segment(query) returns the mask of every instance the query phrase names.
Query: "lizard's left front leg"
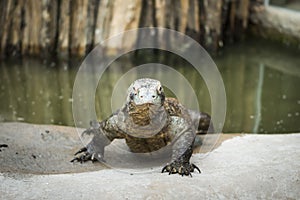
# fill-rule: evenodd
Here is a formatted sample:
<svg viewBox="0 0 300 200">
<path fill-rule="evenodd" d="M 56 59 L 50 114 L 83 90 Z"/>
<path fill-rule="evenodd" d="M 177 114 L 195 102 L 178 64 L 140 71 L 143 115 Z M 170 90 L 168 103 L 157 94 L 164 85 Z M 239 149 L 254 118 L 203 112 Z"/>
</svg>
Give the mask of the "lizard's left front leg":
<svg viewBox="0 0 300 200">
<path fill-rule="evenodd" d="M 199 173 L 201 173 L 200 169 L 195 165 L 191 163 L 190 162 L 190 158 L 193 152 L 193 143 L 195 138 L 195 134 L 191 126 L 190 126 L 182 119 L 176 119 L 175 122 L 175 128 L 173 123 L 172 125 L 175 129 L 176 126 L 178 126 L 182 129 L 178 134 L 176 130 L 172 148 L 172 158 L 171 163 L 166 165 L 162 170 L 162 174 L 164 172 L 169 172 L 169 174 L 173 174 L 177 173 L 183 176 L 184 175 L 188 175 L 192 176 L 190 172 L 194 172 L 195 169 L 199 171 Z M 178 127 L 177 128 L 178 131 Z"/>
</svg>

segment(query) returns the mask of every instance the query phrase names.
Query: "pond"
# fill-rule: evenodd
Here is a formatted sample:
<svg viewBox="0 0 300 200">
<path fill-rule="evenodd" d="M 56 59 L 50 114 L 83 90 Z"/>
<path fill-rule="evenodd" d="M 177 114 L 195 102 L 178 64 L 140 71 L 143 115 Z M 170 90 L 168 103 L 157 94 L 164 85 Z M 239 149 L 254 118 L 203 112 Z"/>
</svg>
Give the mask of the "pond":
<svg viewBox="0 0 300 200">
<path fill-rule="evenodd" d="M 222 132 L 229 133 L 281 133 L 300 132 L 300 95 L 299 91 L 300 79 L 300 49 L 289 48 L 256 39 L 249 39 L 241 43 L 227 46 L 221 53 L 213 58 L 220 72 L 224 82 L 227 99 L 227 108 L 225 124 Z M 72 111 L 72 93 L 75 77 L 80 65 L 81 61 L 76 59 L 71 62 L 57 61 L 45 61 L 33 58 L 25 58 L 21 60 L 12 60 L 2 61 L 0 65 L 0 121 L 6 122 L 15 121 L 43 124 L 54 124 L 74 126 Z M 97 115 L 100 121 L 112 113 L 111 104 L 111 98 L 118 80 L 130 69 L 143 63 L 159 62 L 172 67 L 188 80 L 198 97 L 200 110 L 210 113 L 211 109 L 210 95 L 202 78 L 189 63 L 182 59 L 178 59 L 171 55 L 166 54 L 157 58 L 147 50 L 136 55 L 129 54 L 115 61 L 105 72 L 100 81 L 95 95 Z M 183 103 L 189 108 L 189 96 L 183 92 Z M 86 127 L 91 119 L 83 119 L 81 126 Z M 165 88 L 167 95 L 174 96 L 173 91 Z M 125 90 L 118 99 L 124 101 Z M 161 79 L 168 75 L 160 74 Z M 82 108 L 85 113 L 85 105 L 83 104 Z M 178 87 L 180 92 L 180 83 Z"/>
</svg>

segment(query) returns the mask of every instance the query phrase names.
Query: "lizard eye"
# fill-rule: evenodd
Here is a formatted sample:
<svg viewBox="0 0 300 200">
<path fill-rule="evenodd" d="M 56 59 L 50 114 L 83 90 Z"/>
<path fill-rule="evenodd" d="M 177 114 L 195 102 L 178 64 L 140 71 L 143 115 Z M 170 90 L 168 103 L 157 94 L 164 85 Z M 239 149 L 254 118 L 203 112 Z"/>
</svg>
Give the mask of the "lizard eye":
<svg viewBox="0 0 300 200">
<path fill-rule="evenodd" d="M 137 91 L 135 87 L 132 88 L 133 92 L 132 91 L 131 95 L 135 95 L 136 96 L 137 95 Z"/>
<path fill-rule="evenodd" d="M 162 91 L 162 87 L 160 86 L 159 85 L 158 90 L 157 88 L 159 95 Z"/>
<path fill-rule="evenodd" d="M 133 100 L 134 99 L 134 95 L 137 95 L 132 93 L 130 95 L 130 99 Z"/>
</svg>

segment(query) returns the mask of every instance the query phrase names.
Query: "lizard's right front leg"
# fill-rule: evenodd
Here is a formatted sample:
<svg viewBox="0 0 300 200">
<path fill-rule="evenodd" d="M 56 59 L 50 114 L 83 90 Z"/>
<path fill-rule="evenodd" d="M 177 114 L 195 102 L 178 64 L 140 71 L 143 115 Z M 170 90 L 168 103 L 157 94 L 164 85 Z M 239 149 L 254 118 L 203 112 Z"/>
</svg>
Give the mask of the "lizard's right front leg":
<svg viewBox="0 0 300 200">
<path fill-rule="evenodd" d="M 111 143 L 111 139 L 110 141 L 105 135 L 105 130 L 103 130 L 103 128 L 100 123 L 93 121 L 95 122 L 91 122 L 91 127 L 83 132 L 82 135 L 93 135 L 93 137 L 90 143 L 75 153 L 76 158 L 75 156 L 71 161 L 72 162 L 77 162 L 75 161 L 82 163 L 90 160 L 93 161 L 100 161 L 100 162 L 104 161 L 104 147 Z"/>
</svg>

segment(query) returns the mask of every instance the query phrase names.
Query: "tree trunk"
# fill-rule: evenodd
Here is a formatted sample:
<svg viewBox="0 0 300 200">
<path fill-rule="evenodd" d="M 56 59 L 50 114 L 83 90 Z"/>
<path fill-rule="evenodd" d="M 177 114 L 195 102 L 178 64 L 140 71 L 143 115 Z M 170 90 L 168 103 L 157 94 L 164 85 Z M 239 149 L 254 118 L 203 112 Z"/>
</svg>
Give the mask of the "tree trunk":
<svg viewBox="0 0 300 200">
<path fill-rule="evenodd" d="M 39 1 L 35 0 L 1 0 L 0 5 L 1 18 L 0 21 L 0 58 L 24 55 L 36 55 L 44 57 L 52 57 L 56 55 L 60 57 L 78 56 L 82 56 L 88 53 L 95 45 L 112 36 L 127 30 L 142 27 L 163 27 L 173 29 L 188 35 L 198 41 L 209 51 L 214 52 L 221 46 L 226 38 L 234 38 L 247 28 L 249 0 L 233 0 L 231 1 L 223 0 L 135 0 L 43 0 Z M 114 51 L 120 43 L 129 48 L 135 45 L 140 36 L 136 35 L 129 39 L 125 38 L 115 43 L 108 44 L 108 51 Z"/>
</svg>

